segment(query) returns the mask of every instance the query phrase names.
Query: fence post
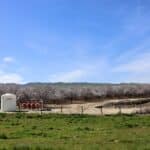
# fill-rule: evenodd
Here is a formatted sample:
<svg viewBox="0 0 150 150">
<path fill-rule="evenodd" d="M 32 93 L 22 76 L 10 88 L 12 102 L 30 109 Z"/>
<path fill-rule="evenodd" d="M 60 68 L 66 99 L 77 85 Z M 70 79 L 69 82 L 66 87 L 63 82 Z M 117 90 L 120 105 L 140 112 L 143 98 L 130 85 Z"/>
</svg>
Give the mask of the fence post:
<svg viewBox="0 0 150 150">
<path fill-rule="evenodd" d="M 41 102 L 41 115 L 44 113 L 42 112 L 44 107 L 44 103 L 42 99 Z"/>
<path fill-rule="evenodd" d="M 119 114 L 122 114 L 121 107 L 120 105 L 118 106 L 119 110 Z"/>
<path fill-rule="evenodd" d="M 22 112 L 20 111 L 21 107 L 20 103 L 19 102 L 19 112 Z"/>
<path fill-rule="evenodd" d="M 100 110 L 102 116 L 103 114 L 103 106 L 100 106 Z"/>
<path fill-rule="evenodd" d="M 140 115 L 142 112 L 142 104 L 140 104 Z"/>
<path fill-rule="evenodd" d="M 61 104 L 61 114 L 63 111 L 63 106 Z"/>
<path fill-rule="evenodd" d="M 83 114 L 84 113 L 83 106 L 81 106 L 81 114 Z"/>
</svg>

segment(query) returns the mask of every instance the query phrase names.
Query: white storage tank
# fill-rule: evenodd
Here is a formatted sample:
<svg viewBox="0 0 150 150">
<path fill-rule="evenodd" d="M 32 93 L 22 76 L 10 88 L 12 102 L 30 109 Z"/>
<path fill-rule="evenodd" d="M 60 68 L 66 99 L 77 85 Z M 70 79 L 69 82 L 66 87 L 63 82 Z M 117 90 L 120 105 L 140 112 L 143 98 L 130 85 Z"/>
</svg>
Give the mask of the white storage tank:
<svg viewBox="0 0 150 150">
<path fill-rule="evenodd" d="M 7 93 L 1 96 L 1 111 L 4 112 L 11 112 L 16 111 L 16 95 L 8 93 Z"/>
</svg>

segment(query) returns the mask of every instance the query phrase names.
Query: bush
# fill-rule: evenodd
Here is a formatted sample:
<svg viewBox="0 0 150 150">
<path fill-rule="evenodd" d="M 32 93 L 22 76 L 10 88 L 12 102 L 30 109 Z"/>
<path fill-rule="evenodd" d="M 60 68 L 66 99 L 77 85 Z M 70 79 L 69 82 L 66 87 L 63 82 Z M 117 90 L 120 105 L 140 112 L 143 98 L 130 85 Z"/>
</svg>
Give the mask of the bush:
<svg viewBox="0 0 150 150">
<path fill-rule="evenodd" d="M 4 133 L 0 133 L 0 139 L 8 139 L 8 136 Z"/>
<path fill-rule="evenodd" d="M 25 114 L 23 113 L 17 112 L 15 116 L 17 116 L 15 117 L 19 119 L 25 117 Z"/>
<path fill-rule="evenodd" d="M 0 113 L 0 118 L 5 118 L 6 117 L 6 113 Z"/>
</svg>

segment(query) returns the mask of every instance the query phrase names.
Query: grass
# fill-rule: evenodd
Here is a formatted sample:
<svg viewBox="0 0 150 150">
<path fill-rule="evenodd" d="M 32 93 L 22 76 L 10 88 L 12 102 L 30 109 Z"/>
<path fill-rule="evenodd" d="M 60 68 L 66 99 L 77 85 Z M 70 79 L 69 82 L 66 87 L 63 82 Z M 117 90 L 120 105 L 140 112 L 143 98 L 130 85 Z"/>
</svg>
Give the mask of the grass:
<svg viewBox="0 0 150 150">
<path fill-rule="evenodd" d="M 146 150 L 150 149 L 150 116 L 134 116 L 136 115 L 128 116 L 123 115 L 113 116 L 101 116 L 75 115 L 65 115 L 49 114 L 45 115 L 31 114 L 26 114 L 19 113 L 15 114 L 0 114 L 0 149 L 7 150 L 54 150 L 102 150 L 131 150 Z"/>
</svg>

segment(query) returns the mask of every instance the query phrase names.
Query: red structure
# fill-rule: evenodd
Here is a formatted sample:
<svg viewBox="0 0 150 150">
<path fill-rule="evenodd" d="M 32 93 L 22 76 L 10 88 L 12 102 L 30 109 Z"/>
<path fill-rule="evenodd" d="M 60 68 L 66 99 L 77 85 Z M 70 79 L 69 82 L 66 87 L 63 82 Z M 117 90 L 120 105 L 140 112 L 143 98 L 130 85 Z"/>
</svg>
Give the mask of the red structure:
<svg viewBox="0 0 150 150">
<path fill-rule="evenodd" d="M 36 110 L 39 109 L 37 110 L 41 109 L 39 110 L 43 109 L 43 101 L 39 100 L 22 100 L 24 101 L 20 101 L 18 104 L 19 109 L 25 109 L 32 110 Z"/>
</svg>

